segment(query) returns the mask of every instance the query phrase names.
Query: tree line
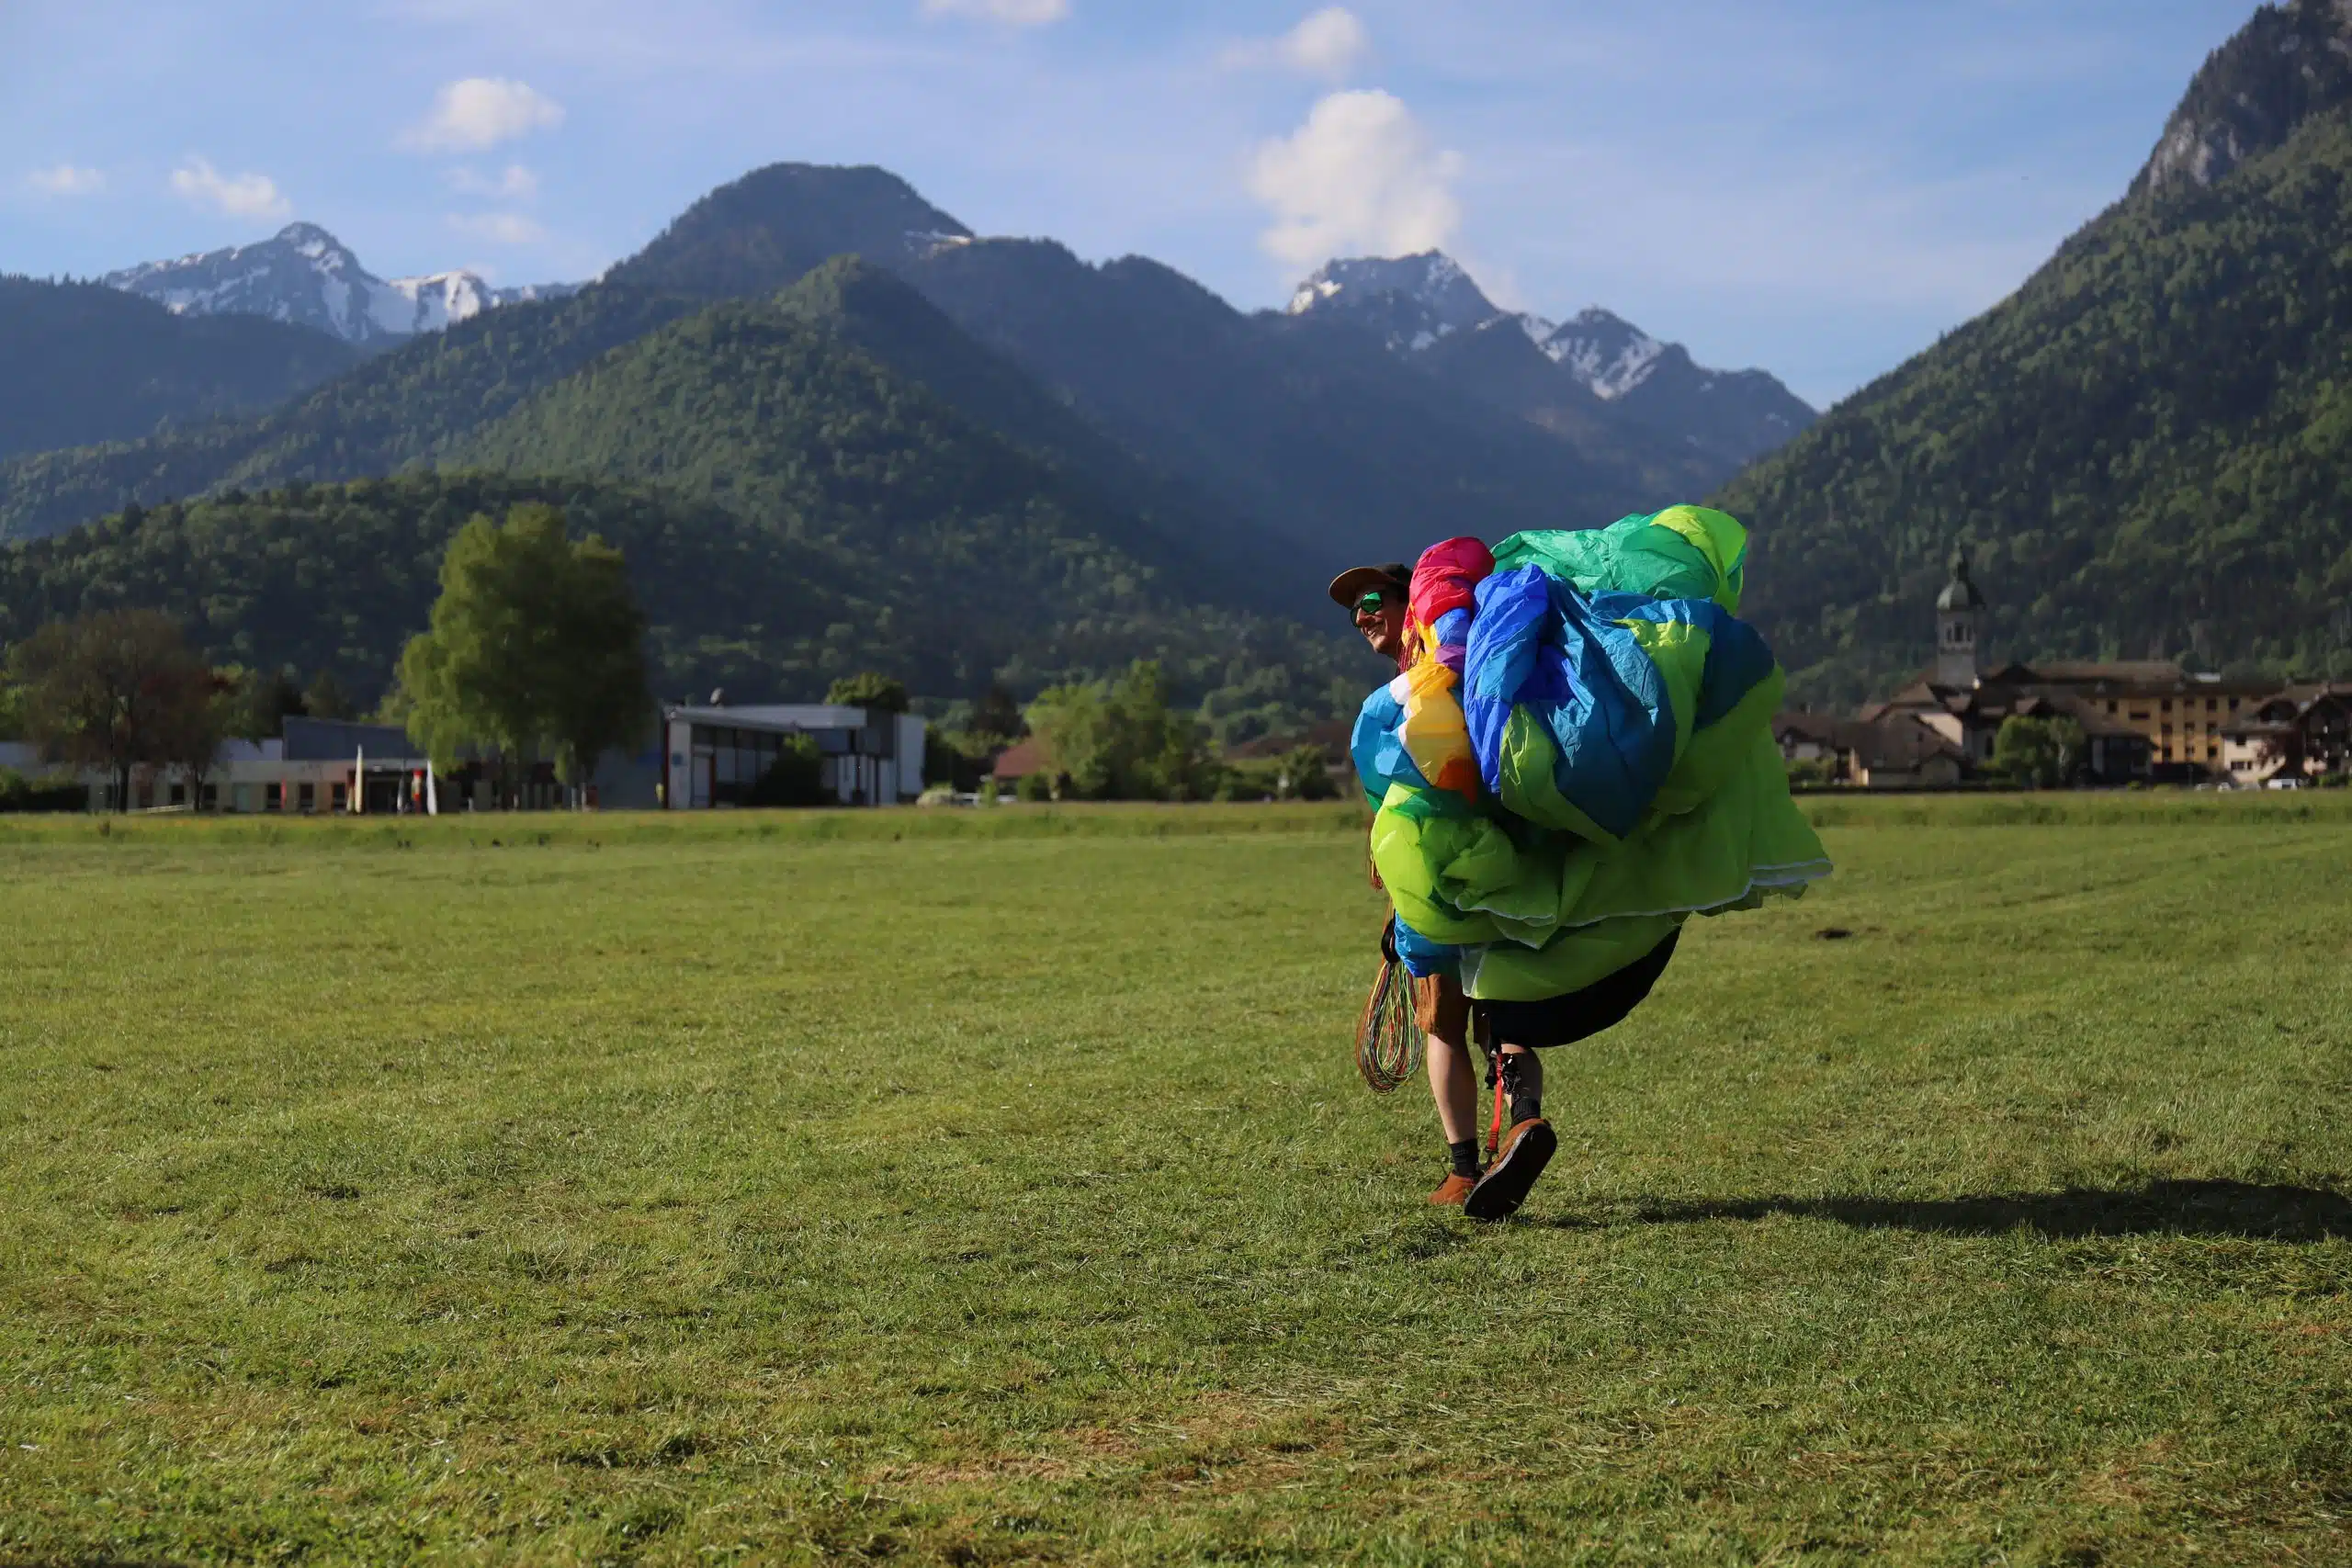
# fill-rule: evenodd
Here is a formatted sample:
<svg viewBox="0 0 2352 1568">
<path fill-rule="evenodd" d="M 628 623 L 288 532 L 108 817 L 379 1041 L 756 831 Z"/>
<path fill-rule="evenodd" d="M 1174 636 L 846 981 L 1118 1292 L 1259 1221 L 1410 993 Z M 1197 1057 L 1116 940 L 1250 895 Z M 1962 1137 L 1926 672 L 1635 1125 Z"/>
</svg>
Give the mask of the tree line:
<svg viewBox="0 0 2352 1568">
<path fill-rule="evenodd" d="M 409 638 L 374 717 L 402 726 L 442 769 L 484 760 L 504 771 L 546 761 L 567 785 L 586 780 L 605 752 L 635 745 L 648 734 L 655 706 L 649 680 L 648 624 L 622 555 L 597 534 L 573 539 L 560 508 L 530 502 L 511 507 L 503 522 L 477 513 L 447 547 L 425 630 Z M 356 708 L 330 670 L 299 691 L 288 674 L 215 665 L 164 611 L 102 609 L 45 623 L 10 647 L 0 683 L 0 734 L 31 740 L 52 761 L 107 773 L 118 806 L 127 806 L 134 769 L 180 769 L 200 781 L 224 739 L 276 735 L 287 716 L 353 717 Z M 1029 787 L 1054 798 L 1198 800 L 1231 794 L 1245 776 L 1218 760 L 1210 727 L 1180 707 L 1158 662 L 1138 660 L 1116 679 L 1061 682 L 1044 690 L 1024 712 L 1001 683 L 942 728 L 941 775 L 983 772 L 1003 749 L 1034 729 L 1054 761 Z M 819 797 L 814 748 L 790 745 L 754 792 L 755 804 L 808 804 Z M 825 690 L 827 702 L 903 714 L 911 704 L 904 681 L 868 670 L 835 678 Z M 1283 761 L 1275 790 L 1313 799 L 1328 793 L 1328 774 L 1311 748 Z"/>
</svg>

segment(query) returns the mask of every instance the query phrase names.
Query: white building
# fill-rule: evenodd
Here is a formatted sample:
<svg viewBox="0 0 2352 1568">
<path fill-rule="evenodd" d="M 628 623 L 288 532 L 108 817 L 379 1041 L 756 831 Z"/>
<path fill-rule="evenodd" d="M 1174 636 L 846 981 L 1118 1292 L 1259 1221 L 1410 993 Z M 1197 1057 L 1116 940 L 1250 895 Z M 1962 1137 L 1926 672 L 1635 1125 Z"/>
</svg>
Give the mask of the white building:
<svg viewBox="0 0 2352 1568">
<path fill-rule="evenodd" d="M 660 801 L 670 810 L 742 805 L 795 737 L 808 737 L 818 753 L 820 791 L 843 805 L 894 805 L 913 799 L 922 793 L 925 741 L 925 722 L 918 716 L 834 705 L 774 705 L 729 706 L 664 706 Z"/>
<path fill-rule="evenodd" d="M 84 770 L 74 776 L 89 789 L 91 810 L 178 808 L 234 813 L 313 815 L 347 810 L 361 758 L 365 756 L 365 808 L 374 813 L 419 808 L 425 757 L 399 727 L 289 716 L 283 721 L 281 736 L 256 741 L 238 739 L 223 742 L 199 779 L 184 767 L 135 767 L 130 772 L 127 803 L 115 800 L 116 780 L 107 769 Z M 29 747 L 0 747 L 0 764 L 37 776 L 51 771 Z"/>
<path fill-rule="evenodd" d="M 816 754 L 817 788 L 821 796 L 842 805 L 896 805 L 917 797 L 922 787 L 926 725 L 920 716 L 830 704 L 745 706 L 667 706 L 661 711 L 658 748 L 606 753 L 579 797 L 559 784 L 544 762 L 505 782 L 473 764 L 435 780 L 437 809 L 556 808 L 577 797 L 605 809 L 686 809 L 742 805 L 795 738 L 805 737 Z M 115 800 L 115 780 L 105 769 L 80 772 L 93 810 L 173 808 L 261 814 L 317 815 L 347 811 L 356 786 L 369 815 L 424 809 L 427 761 L 424 749 L 399 727 L 288 716 L 278 738 L 224 742 L 199 780 L 179 767 L 132 769 L 127 803 Z M 0 764 L 37 777 L 51 772 L 28 746 L 0 745 Z"/>
</svg>

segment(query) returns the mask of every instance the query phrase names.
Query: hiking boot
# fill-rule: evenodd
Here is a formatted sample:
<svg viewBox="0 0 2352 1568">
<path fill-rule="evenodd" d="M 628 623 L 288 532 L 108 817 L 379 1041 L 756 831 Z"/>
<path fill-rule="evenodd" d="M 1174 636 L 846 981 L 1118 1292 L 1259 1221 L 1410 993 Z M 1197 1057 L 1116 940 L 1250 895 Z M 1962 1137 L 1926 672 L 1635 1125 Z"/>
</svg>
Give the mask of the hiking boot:
<svg viewBox="0 0 2352 1568">
<path fill-rule="evenodd" d="M 1442 1185 L 1429 1195 L 1427 1201 L 1431 1207 L 1461 1206 L 1476 1186 L 1476 1179 L 1457 1174 L 1449 1174 Z"/>
<path fill-rule="evenodd" d="M 1518 1210 L 1558 1146 L 1556 1135 L 1549 1122 L 1539 1117 L 1516 1123 L 1504 1137 L 1498 1156 L 1463 1201 L 1464 1213 L 1471 1219 L 1486 1221 L 1503 1219 Z"/>
</svg>

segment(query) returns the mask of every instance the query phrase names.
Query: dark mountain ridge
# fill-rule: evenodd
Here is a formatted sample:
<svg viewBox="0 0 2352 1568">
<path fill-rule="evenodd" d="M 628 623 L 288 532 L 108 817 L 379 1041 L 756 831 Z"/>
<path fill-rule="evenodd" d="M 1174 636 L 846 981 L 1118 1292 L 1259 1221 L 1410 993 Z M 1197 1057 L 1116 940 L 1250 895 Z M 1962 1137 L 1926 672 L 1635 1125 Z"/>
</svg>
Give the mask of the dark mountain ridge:
<svg viewBox="0 0 2352 1568">
<path fill-rule="evenodd" d="M 613 270 L 612 282 L 708 294 L 743 295 L 791 286 L 823 251 L 852 250 L 904 278 L 973 337 L 995 350 L 1108 437 L 1232 516 L 1234 531 L 1278 541 L 1296 557 L 1302 581 L 1370 554 L 1406 552 L 1476 517 L 1497 531 L 1614 516 L 1676 480 L 1673 471 L 1615 446 L 1578 451 L 1482 405 L 1469 405 L 1345 335 L 1243 313 L 1177 271 L 1141 256 L 1088 265 L 1054 241 L 978 238 L 883 171 L 783 164 L 756 171 L 697 204 L 638 256 Z"/>
<path fill-rule="evenodd" d="M 143 437 L 167 425 L 264 410 L 348 369 L 361 358 L 357 352 L 321 332 L 252 317 L 191 319 L 175 316 L 161 306 L 94 283 L 58 282 L 0 275 L 0 451 L 1 456 Z"/>
<path fill-rule="evenodd" d="M 29 455 L 0 463 L 0 541 L 39 537 L 133 504 L 151 506 L 176 498 L 302 482 L 335 482 L 390 474 L 431 457 L 448 441 L 506 411 L 530 392 L 695 308 L 696 301 L 597 285 L 568 299 L 502 307 L 373 357 L 266 415 L 176 430 L 143 440 Z"/>
<path fill-rule="evenodd" d="M 624 287 L 709 299 L 753 297 L 778 291 L 834 256 L 853 254 L 893 268 L 917 262 L 944 244 L 970 240 L 971 231 L 931 204 L 900 177 L 878 167 L 779 164 L 756 170 L 698 198 L 640 251 L 608 271 L 605 280 Z"/>
</svg>

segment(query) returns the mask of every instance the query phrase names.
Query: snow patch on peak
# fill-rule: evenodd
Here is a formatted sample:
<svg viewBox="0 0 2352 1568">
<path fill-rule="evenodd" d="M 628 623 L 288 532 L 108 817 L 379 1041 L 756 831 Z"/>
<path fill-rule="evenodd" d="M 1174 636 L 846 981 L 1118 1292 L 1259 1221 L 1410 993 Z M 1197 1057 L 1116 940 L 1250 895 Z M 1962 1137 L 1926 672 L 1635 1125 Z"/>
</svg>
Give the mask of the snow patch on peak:
<svg viewBox="0 0 2352 1568">
<path fill-rule="evenodd" d="M 1602 399 L 1614 400 L 1647 380 L 1668 346 L 1603 308 L 1589 306 L 1539 343 L 1540 348 Z"/>
<path fill-rule="evenodd" d="M 376 324 L 387 333 L 404 335 L 441 330 L 492 308 L 495 302 L 489 286 L 476 274 L 461 270 L 389 280 L 369 297 L 368 310 Z"/>
<path fill-rule="evenodd" d="M 297 254 L 314 260 L 322 260 L 331 255 L 346 255 L 350 254 L 330 232 L 315 225 L 299 221 L 285 227 L 275 238 L 275 243 L 286 245 Z"/>
<path fill-rule="evenodd" d="M 970 244 L 974 237 L 968 233 L 938 230 L 908 230 L 903 237 L 910 253 L 918 259 L 926 259 L 946 250 Z"/>
<path fill-rule="evenodd" d="M 1334 258 L 1301 283 L 1293 299 L 1293 310 L 1309 308 L 1317 300 L 1333 299 L 1344 293 L 1355 296 L 1402 295 L 1426 307 L 1446 321 L 1448 330 L 1478 322 L 1498 312 L 1458 263 L 1443 253 L 1435 250 L 1400 257 Z"/>
<path fill-rule="evenodd" d="M 1320 301 L 1331 298 L 1339 293 L 1342 286 L 1338 280 L 1318 275 L 1299 284 L 1286 308 L 1288 314 L 1300 314 L 1311 309 Z"/>
<path fill-rule="evenodd" d="M 1297 285 L 1285 310 L 1294 316 L 1320 310 L 1346 314 L 1379 331 L 1392 348 L 1415 351 L 1453 332 L 1479 325 L 1500 313 L 1456 261 L 1435 250 L 1405 256 L 1334 258 Z"/>
<path fill-rule="evenodd" d="M 1510 319 L 1540 348 L 1558 331 L 1558 324 L 1533 312 L 1515 312 Z"/>
</svg>

